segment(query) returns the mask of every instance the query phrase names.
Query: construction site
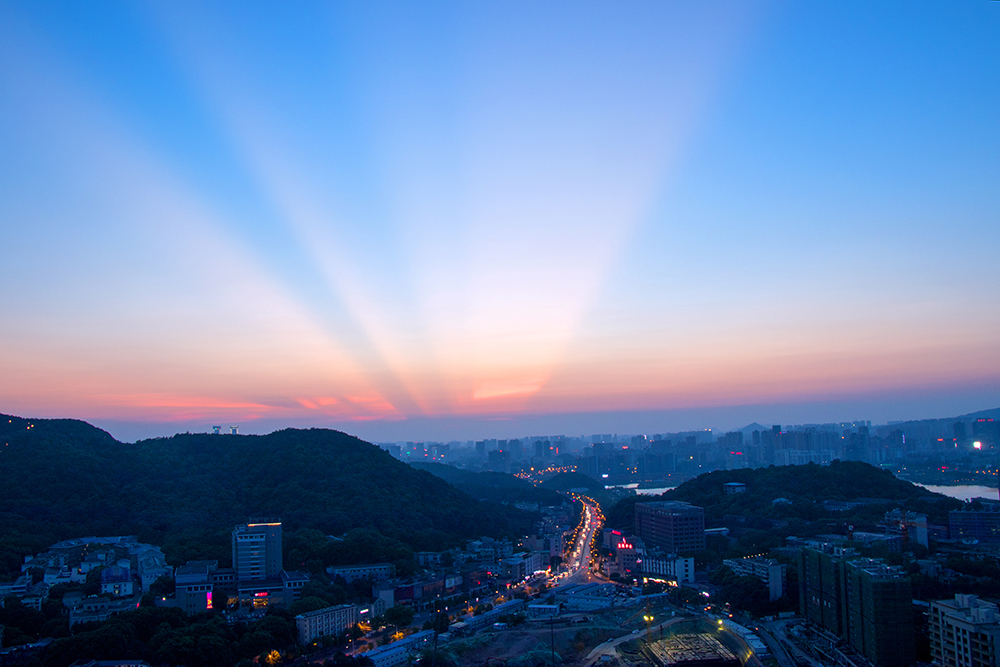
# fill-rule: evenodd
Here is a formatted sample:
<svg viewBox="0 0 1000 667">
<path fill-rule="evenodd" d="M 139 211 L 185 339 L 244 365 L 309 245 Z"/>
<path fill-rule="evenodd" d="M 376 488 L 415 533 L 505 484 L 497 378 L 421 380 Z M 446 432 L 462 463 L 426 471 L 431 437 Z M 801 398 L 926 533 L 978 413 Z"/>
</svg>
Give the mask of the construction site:
<svg viewBox="0 0 1000 667">
<path fill-rule="evenodd" d="M 760 660 L 745 638 L 716 619 L 676 617 L 670 608 L 608 609 L 543 621 L 528 622 L 512 627 L 482 632 L 472 637 L 452 641 L 437 650 L 437 664 L 450 666 L 545 667 L 551 665 L 564 665 L 571 667 L 762 667 Z"/>
</svg>

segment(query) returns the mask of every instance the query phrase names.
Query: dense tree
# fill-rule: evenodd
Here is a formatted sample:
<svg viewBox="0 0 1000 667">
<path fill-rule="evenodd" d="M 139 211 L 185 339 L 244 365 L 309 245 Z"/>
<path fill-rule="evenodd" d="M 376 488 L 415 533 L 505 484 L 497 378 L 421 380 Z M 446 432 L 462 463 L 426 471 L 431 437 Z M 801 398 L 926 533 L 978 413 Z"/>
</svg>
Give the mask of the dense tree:
<svg viewBox="0 0 1000 667">
<path fill-rule="evenodd" d="M 386 623 L 400 628 L 408 626 L 413 622 L 414 613 L 413 608 L 402 605 L 396 605 L 386 610 L 384 616 Z"/>
<path fill-rule="evenodd" d="M 411 464 L 415 468 L 427 471 L 444 480 L 460 490 L 477 499 L 504 503 L 520 501 L 527 502 L 536 502 L 542 505 L 555 506 L 562 505 L 567 498 L 548 488 L 542 488 L 512 475 L 499 472 L 474 472 L 439 463 L 427 462 L 416 462 Z"/>
<path fill-rule="evenodd" d="M 442 549 L 485 534 L 498 537 L 523 535 L 531 529 L 535 515 L 501 503 L 478 501 L 431 474 L 406 465 L 375 446 L 339 432 L 321 429 L 279 431 L 265 436 L 186 434 L 125 444 L 87 423 L 70 420 L 25 420 L 9 416 L 0 420 L 0 434 L 4 439 L 5 488 L 0 497 L 0 514 L 4 519 L 4 532 L 0 539 L 0 580 L 18 575 L 24 555 L 40 552 L 58 540 L 89 535 L 136 534 L 144 541 L 162 546 L 171 565 L 197 559 L 218 560 L 223 567 L 230 565 L 231 527 L 254 516 L 279 516 L 286 525 L 288 566 L 318 574 L 328 565 L 355 562 L 395 562 L 403 574 L 414 570 L 413 551 Z M 343 542 L 332 541 L 328 536 L 348 533 Z"/>
<path fill-rule="evenodd" d="M 707 525 L 723 526 L 729 517 L 740 517 L 740 528 L 767 532 L 785 537 L 774 529 L 774 520 L 789 524 L 784 534 L 810 535 L 810 525 L 818 520 L 831 518 L 860 525 L 875 524 L 889 508 L 900 507 L 928 514 L 930 522 L 947 523 L 948 512 L 961 506 L 960 502 L 895 477 L 892 473 L 861 462 L 836 460 L 829 465 L 773 466 L 755 469 L 721 470 L 703 474 L 659 496 L 636 496 L 624 499 L 606 511 L 606 527 L 629 531 L 634 530 L 634 508 L 637 503 L 661 500 L 682 500 L 705 509 Z M 885 499 L 881 502 L 835 513 L 824 509 L 823 500 L 853 500 L 859 498 Z M 738 494 L 725 494 L 724 485 L 729 482 L 745 483 L 748 491 Z M 744 543 L 746 549 L 768 546 L 766 537 L 757 536 L 758 545 Z"/>
</svg>

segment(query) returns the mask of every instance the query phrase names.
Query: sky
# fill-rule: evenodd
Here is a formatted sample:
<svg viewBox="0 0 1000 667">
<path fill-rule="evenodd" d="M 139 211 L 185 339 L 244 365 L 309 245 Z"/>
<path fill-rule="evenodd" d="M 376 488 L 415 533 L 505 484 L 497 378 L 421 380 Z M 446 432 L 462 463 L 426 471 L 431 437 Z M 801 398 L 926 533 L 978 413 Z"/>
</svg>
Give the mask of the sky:
<svg viewBox="0 0 1000 667">
<path fill-rule="evenodd" d="M 1000 2 L 758 2 L 505 3 L 25 2 L 0 3 L 0 413 L 85 419 L 126 440 L 238 424 L 242 433 L 322 425 L 376 440 L 464 439 L 542 433 L 640 433 L 778 423 L 945 417 L 1000 406 L 1000 278 L 996 252 L 1000 201 Z"/>
</svg>

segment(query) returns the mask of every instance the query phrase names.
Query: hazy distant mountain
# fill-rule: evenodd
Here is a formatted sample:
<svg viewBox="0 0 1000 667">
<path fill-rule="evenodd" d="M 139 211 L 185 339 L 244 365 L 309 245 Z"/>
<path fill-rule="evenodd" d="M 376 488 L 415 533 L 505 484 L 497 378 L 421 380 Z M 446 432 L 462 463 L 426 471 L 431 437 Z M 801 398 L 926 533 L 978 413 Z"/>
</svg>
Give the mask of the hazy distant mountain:
<svg viewBox="0 0 1000 667">
<path fill-rule="evenodd" d="M 582 473 L 574 472 L 559 473 L 541 483 L 543 487 L 560 491 L 568 491 L 572 489 L 579 488 L 587 489 L 590 491 L 604 491 L 604 484 L 594 478 Z"/>
<path fill-rule="evenodd" d="M 5 487 L 0 497 L 0 572 L 14 569 L 23 553 L 32 553 L 60 539 L 90 535 L 137 534 L 147 541 L 181 552 L 195 544 L 208 553 L 188 554 L 228 560 L 231 526 L 255 516 L 282 518 L 288 531 L 311 527 L 336 536 L 354 528 L 369 528 L 406 543 L 417 550 L 441 548 L 478 535 L 518 535 L 532 529 L 532 515 L 507 506 L 477 500 L 430 473 L 412 468 L 375 446 L 340 432 L 322 429 L 278 431 L 264 436 L 185 434 L 127 444 L 86 423 L 72 420 L 29 420 L 0 416 L 0 455 Z"/>
<path fill-rule="evenodd" d="M 956 420 L 973 421 L 977 419 L 984 418 L 998 420 L 1000 420 L 1000 408 L 995 408 L 991 409 L 983 410 L 977 412 L 971 413 L 954 418 Z"/>
<path fill-rule="evenodd" d="M 755 422 L 739 430 L 739 431 L 743 433 L 745 438 L 751 438 L 754 431 L 771 431 L 773 427 L 767 427 Z"/>
</svg>

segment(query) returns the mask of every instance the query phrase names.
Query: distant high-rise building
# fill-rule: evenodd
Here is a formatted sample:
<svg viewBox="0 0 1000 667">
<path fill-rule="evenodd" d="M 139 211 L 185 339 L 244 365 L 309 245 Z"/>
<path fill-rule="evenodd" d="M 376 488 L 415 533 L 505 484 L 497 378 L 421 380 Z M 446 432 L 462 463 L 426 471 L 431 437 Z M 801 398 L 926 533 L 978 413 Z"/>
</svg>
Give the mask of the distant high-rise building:
<svg viewBox="0 0 1000 667">
<path fill-rule="evenodd" d="M 238 426 L 236 425 L 231 425 L 230 428 L 230 432 L 233 436 L 238 434 Z"/>
<path fill-rule="evenodd" d="M 964 422 L 955 422 L 953 426 L 953 430 L 954 438 L 959 445 L 963 444 L 966 438 L 966 426 Z"/>
<path fill-rule="evenodd" d="M 650 547 L 655 547 L 669 554 L 687 555 L 705 549 L 704 509 L 682 501 L 659 501 L 661 502 L 639 503 L 635 504 L 635 533 Z"/>
<path fill-rule="evenodd" d="M 980 418 L 972 423 L 972 438 L 980 443 L 981 448 L 987 449 L 1000 446 L 1000 423 L 990 418 Z"/>
<path fill-rule="evenodd" d="M 523 444 L 520 439 L 513 439 L 508 442 L 508 447 L 512 459 L 516 461 L 522 459 L 524 455 Z"/>
<path fill-rule="evenodd" d="M 496 450 L 488 452 L 488 466 L 491 471 L 498 472 L 510 473 L 510 457 L 508 452 L 500 450 Z"/>
<path fill-rule="evenodd" d="M 282 529 L 280 521 L 267 521 L 265 522 L 255 522 L 236 526 L 232 533 L 232 549 L 233 565 L 238 582 L 279 578 L 283 568 L 282 559 Z"/>
<path fill-rule="evenodd" d="M 535 456 L 537 458 L 548 458 L 552 456 L 553 452 L 550 440 L 540 440 L 534 442 Z"/>
<path fill-rule="evenodd" d="M 212 428 L 215 435 L 221 434 L 221 430 L 222 426 L 220 425 L 215 425 Z"/>
</svg>

